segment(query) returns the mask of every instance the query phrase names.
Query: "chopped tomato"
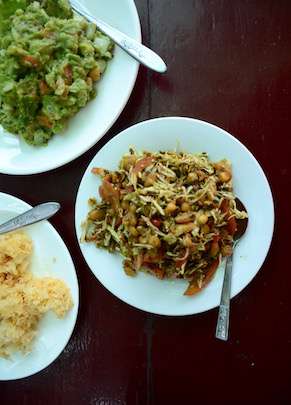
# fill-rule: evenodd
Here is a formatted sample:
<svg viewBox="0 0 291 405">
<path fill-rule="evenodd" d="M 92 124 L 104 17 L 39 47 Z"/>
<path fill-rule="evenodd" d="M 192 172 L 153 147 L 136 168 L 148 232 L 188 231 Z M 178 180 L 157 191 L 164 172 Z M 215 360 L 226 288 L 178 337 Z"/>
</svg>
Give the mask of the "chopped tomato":
<svg viewBox="0 0 291 405">
<path fill-rule="evenodd" d="M 152 269 L 153 272 L 157 278 L 162 279 L 164 278 L 165 272 L 164 270 L 158 267 L 156 267 Z"/>
<path fill-rule="evenodd" d="M 227 222 L 227 229 L 229 234 L 233 236 L 236 232 L 237 230 L 237 222 L 235 217 L 230 217 Z"/>
<path fill-rule="evenodd" d="M 213 277 L 216 271 L 219 264 L 219 259 L 217 258 L 211 263 L 206 271 L 205 276 L 202 282 L 201 286 L 199 286 L 198 281 L 200 276 L 196 275 L 189 284 L 189 285 L 184 294 L 190 296 L 196 294 L 196 293 L 201 291 L 202 289 L 206 287 Z"/>
<path fill-rule="evenodd" d="M 221 204 L 220 207 L 220 211 L 223 213 L 228 213 L 229 209 L 229 201 L 225 199 L 223 199 Z"/>
<path fill-rule="evenodd" d="M 69 85 L 70 84 L 71 84 L 73 76 L 72 68 L 71 65 L 66 65 L 64 68 L 64 75 Z"/>
<path fill-rule="evenodd" d="M 91 170 L 92 174 L 98 175 L 100 176 L 104 176 L 105 174 L 105 172 L 103 168 L 95 167 L 94 166 Z"/>
<path fill-rule="evenodd" d="M 212 241 L 209 254 L 210 254 L 210 257 L 215 258 L 218 254 L 220 250 L 219 245 L 219 243 L 215 241 Z"/>
<path fill-rule="evenodd" d="M 35 56 L 30 55 L 26 55 L 22 57 L 22 61 L 26 64 L 27 64 L 33 67 L 37 67 L 39 66 L 39 62 L 38 62 L 37 58 L 33 57 Z"/>
<path fill-rule="evenodd" d="M 186 263 L 188 259 L 182 259 L 180 260 L 176 260 L 175 264 L 176 268 L 180 268 Z"/>
<path fill-rule="evenodd" d="M 49 119 L 46 115 L 41 115 L 37 117 L 38 119 L 39 124 L 42 126 L 46 128 L 52 128 L 52 124 L 53 125 Z"/>
<path fill-rule="evenodd" d="M 41 95 L 45 95 L 48 94 L 49 90 L 49 88 L 44 80 L 41 80 L 39 83 L 39 87 L 40 93 Z"/>
<path fill-rule="evenodd" d="M 209 253 L 212 258 L 215 258 L 218 254 L 220 250 L 219 241 L 221 239 L 220 235 L 214 235 L 214 236 L 211 243 L 210 247 L 210 251 Z"/>
<path fill-rule="evenodd" d="M 137 255 L 134 260 L 134 266 L 135 270 L 137 270 L 138 271 L 141 267 L 143 263 L 143 254 L 141 253 Z"/>
<path fill-rule="evenodd" d="M 220 241 L 219 240 L 221 239 L 221 236 L 218 234 L 215 234 L 213 237 L 212 241 L 216 243 Z"/>
<path fill-rule="evenodd" d="M 130 193 L 134 191 L 134 187 L 133 186 L 130 186 L 126 187 L 127 194 L 128 193 Z"/>
<path fill-rule="evenodd" d="M 144 169 L 152 164 L 154 160 L 154 158 L 150 156 L 147 157 L 143 158 L 142 158 L 137 161 L 133 169 L 133 173 L 137 174 L 138 173 L 144 170 Z"/>
<path fill-rule="evenodd" d="M 111 204 L 116 208 L 118 206 L 119 200 L 119 190 L 112 185 L 112 183 L 111 183 L 105 179 L 104 179 L 101 186 L 99 188 L 99 192 L 102 199 L 107 202 Z"/>
<path fill-rule="evenodd" d="M 154 254 L 146 253 L 144 256 L 144 260 L 143 264 L 147 266 L 148 264 L 157 263 L 161 262 L 164 256 L 164 252 L 160 250 L 158 252 Z"/>
<path fill-rule="evenodd" d="M 115 224 L 115 228 L 118 228 L 122 223 L 122 219 L 119 217 L 118 217 Z"/>
</svg>

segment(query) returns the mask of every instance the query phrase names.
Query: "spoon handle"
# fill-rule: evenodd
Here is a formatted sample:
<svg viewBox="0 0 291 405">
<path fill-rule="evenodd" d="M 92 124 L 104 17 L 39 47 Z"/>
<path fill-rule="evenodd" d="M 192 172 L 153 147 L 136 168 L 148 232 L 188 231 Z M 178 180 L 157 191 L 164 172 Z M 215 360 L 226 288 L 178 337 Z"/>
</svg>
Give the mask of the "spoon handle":
<svg viewBox="0 0 291 405">
<path fill-rule="evenodd" d="M 105 34 L 109 37 L 120 47 L 131 56 L 139 62 L 144 65 L 151 69 L 160 73 L 166 72 L 167 68 L 165 63 L 160 56 L 153 51 L 132 38 L 131 38 L 122 32 L 106 23 L 98 19 L 92 15 L 80 4 L 78 0 L 70 0 L 70 3 L 73 10 L 84 17 L 90 22 L 96 24 L 99 29 Z"/>
<path fill-rule="evenodd" d="M 29 210 L 15 217 L 0 225 L 0 234 L 2 234 L 27 226 L 45 219 L 47 219 L 54 215 L 60 208 L 60 204 L 55 202 L 47 202 L 49 203 L 44 203 L 36 206 Z"/>
<path fill-rule="evenodd" d="M 216 338 L 227 341 L 228 337 L 229 324 L 230 302 L 231 281 L 232 275 L 233 255 L 227 258 L 226 263 L 222 290 L 218 317 L 216 329 L 216 335 L 215 333 Z M 233 250 L 235 246 L 234 243 Z"/>
</svg>

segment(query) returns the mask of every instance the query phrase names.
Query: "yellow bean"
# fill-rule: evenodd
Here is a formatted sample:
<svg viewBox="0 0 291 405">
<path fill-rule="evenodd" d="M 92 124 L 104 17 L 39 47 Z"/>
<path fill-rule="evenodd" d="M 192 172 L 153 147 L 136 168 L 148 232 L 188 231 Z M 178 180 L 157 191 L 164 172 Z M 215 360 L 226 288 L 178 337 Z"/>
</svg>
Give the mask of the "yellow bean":
<svg viewBox="0 0 291 405">
<path fill-rule="evenodd" d="M 203 225 L 201 229 L 204 234 L 206 234 L 210 232 L 210 229 L 208 225 L 206 224 L 204 225 Z"/>
<path fill-rule="evenodd" d="M 161 243 L 159 237 L 155 235 L 154 236 L 150 236 L 148 242 L 151 245 L 155 248 L 156 248 L 160 247 Z"/>
<path fill-rule="evenodd" d="M 89 219 L 94 220 L 92 221 L 99 220 L 103 220 L 105 217 L 105 212 L 103 210 L 99 209 L 95 209 L 89 213 Z"/>
<path fill-rule="evenodd" d="M 134 214 L 130 214 L 129 219 L 129 224 L 133 226 L 135 226 L 137 224 L 137 220 L 135 215 Z"/>
<path fill-rule="evenodd" d="M 177 208 L 176 204 L 174 202 L 170 202 L 165 209 L 165 213 L 168 214 L 172 214 Z"/>
<path fill-rule="evenodd" d="M 193 223 L 189 223 L 187 224 L 180 224 L 175 227 L 174 232 L 175 236 L 179 236 L 183 234 L 183 233 L 187 233 L 192 231 L 195 227 L 195 224 Z"/>
<path fill-rule="evenodd" d="M 232 177 L 230 172 L 228 171 L 222 171 L 220 172 L 219 172 L 218 176 L 220 181 L 225 183 L 226 182 L 230 181 L 231 177 Z"/>
<path fill-rule="evenodd" d="M 201 225 L 203 225 L 207 223 L 208 219 L 208 215 L 206 214 L 199 214 L 197 218 L 197 222 Z"/>
<path fill-rule="evenodd" d="M 181 210 L 184 212 L 187 212 L 191 210 L 191 207 L 189 203 L 185 202 L 183 202 L 181 206 Z"/>
<path fill-rule="evenodd" d="M 140 236 L 139 239 L 139 243 L 143 244 L 147 244 L 147 238 L 143 236 Z"/>
<path fill-rule="evenodd" d="M 186 234 L 184 238 L 183 239 L 183 244 L 184 246 L 189 248 L 190 247 L 193 245 L 192 239 L 190 235 L 191 234 Z"/>
<path fill-rule="evenodd" d="M 189 173 L 187 177 L 187 181 L 188 183 L 192 183 L 198 180 L 198 175 L 194 172 L 190 172 L 192 173 Z"/>
<path fill-rule="evenodd" d="M 136 211 L 136 206 L 134 204 L 130 204 L 129 208 L 129 212 L 134 214 Z"/>
<path fill-rule="evenodd" d="M 125 200 L 123 200 L 121 204 L 121 207 L 126 210 L 130 209 L 129 208 L 129 202 Z"/>
<path fill-rule="evenodd" d="M 129 229 L 130 234 L 135 237 L 139 235 L 138 231 L 137 230 L 134 226 L 130 226 Z"/>
<path fill-rule="evenodd" d="M 153 174 L 149 174 L 146 178 L 144 183 L 145 187 L 149 187 L 154 185 L 156 178 L 157 177 Z"/>
<path fill-rule="evenodd" d="M 145 228 L 143 226 L 139 225 L 136 227 L 136 228 L 138 232 L 138 233 L 142 235 L 145 231 Z"/>
</svg>

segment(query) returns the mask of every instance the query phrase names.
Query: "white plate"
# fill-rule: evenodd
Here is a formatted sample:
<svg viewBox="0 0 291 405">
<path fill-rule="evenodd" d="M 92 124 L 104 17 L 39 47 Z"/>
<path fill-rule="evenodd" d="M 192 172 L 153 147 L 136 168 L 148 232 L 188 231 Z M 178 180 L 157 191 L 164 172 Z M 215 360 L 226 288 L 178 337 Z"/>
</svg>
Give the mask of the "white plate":
<svg viewBox="0 0 291 405">
<path fill-rule="evenodd" d="M 78 283 L 73 262 L 64 242 L 51 224 L 45 221 L 24 228 L 33 239 L 34 249 L 32 261 L 32 271 L 36 276 L 41 277 L 47 276 L 62 279 L 70 289 L 74 306 L 63 319 L 59 319 L 52 313 L 47 313 L 40 323 L 38 330 L 37 336 L 33 343 L 33 348 L 31 352 L 25 355 L 18 353 L 13 354 L 10 360 L 0 358 L 0 380 L 12 380 L 27 377 L 40 371 L 52 363 L 61 353 L 69 340 L 75 325 L 78 311 L 79 297 Z M 23 212 L 32 207 L 19 199 L 8 194 L 0 193 L 0 224 L 14 216 Z"/>
<path fill-rule="evenodd" d="M 88 209 L 87 201 L 89 197 L 95 197 L 100 183 L 99 179 L 90 172 L 94 166 L 116 169 L 121 156 L 128 151 L 129 146 L 135 146 L 138 150 L 163 151 L 175 150 L 179 144 L 179 149 L 189 152 L 207 152 L 211 160 L 219 160 L 226 157 L 232 161 L 233 169 L 235 193 L 244 202 L 249 214 L 249 225 L 246 233 L 235 251 L 231 297 L 237 295 L 254 277 L 262 265 L 268 251 L 272 237 L 274 221 L 274 210 L 272 196 L 268 182 L 261 167 L 252 154 L 235 138 L 225 131 L 211 124 L 194 119 L 177 117 L 155 119 L 143 122 L 126 129 L 106 144 L 97 154 L 89 165 L 80 184 L 76 204 L 75 223 L 78 241 L 81 235 L 81 223 L 86 217 Z M 219 304 L 223 274 L 222 267 L 219 268 L 212 282 L 200 293 L 192 297 L 183 296 L 183 293 L 188 283 L 183 280 L 170 281 L 166 280 L 159 280 L 148 274 L 140 273 L 134 278 L 126 276 L 122 269 L 122 261 L 121 257 L 96 248 L 93 244 L 80 243 L 81 250 L 89 266 L 94 274 L 105 287 L 120 299 L 137 308 L 153 313 L 167 315 L 185 315 L 199 313 L 215 307 Z"/>
<path fill-rule="evenodd" d="M 54 136 L 46 147 L 33 147 L 28 145 L 16 136 L 5 133 L 0 125 L 0 173 L 23 175 L 45 172 L 63 165 L 78 157 L 90 148 L 104 135 L 117 119 L 125 106 L 132 91 L 136 78 L 139 64 L 116 46 L 113 60 L 109 62 L 108 67 L 97 88 L 97 97 L 93 100 L 70 121 L 68 129 L 61 135 Z M 141 29 L 138 14 L 133 0 L 104 0 L 96 2 L 95 0 L 80 0 L 93 14 L 141 42 Z"/>
</svg>

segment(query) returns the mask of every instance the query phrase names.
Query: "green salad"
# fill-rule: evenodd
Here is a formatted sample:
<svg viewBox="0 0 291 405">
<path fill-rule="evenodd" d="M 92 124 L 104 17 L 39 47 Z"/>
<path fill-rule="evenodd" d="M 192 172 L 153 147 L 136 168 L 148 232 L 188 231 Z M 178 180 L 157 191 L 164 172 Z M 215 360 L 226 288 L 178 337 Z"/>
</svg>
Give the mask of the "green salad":
<svg viewBox="0 0 291 405">
<path fill-rule="evenodd" d="M 109 38 L 96 29 L 95 25 L 90 23 L 78 16 L 73 15 L 71 8 L 67 0 L 44 0 L 40 2 L 32 2 L 28 0 L 0 0 L 0 123 L 7 131 L 21 136 L 28 143 L 34 145 L 45 145 L 54 134 L 62 132 L 66 126 L 69 118 L 73 116 L 93 98 L 96 94 L 94 83 L 98 81 L 105 70 L 107 63 L 113 56 L 113 43 Z"/>
</svg>

